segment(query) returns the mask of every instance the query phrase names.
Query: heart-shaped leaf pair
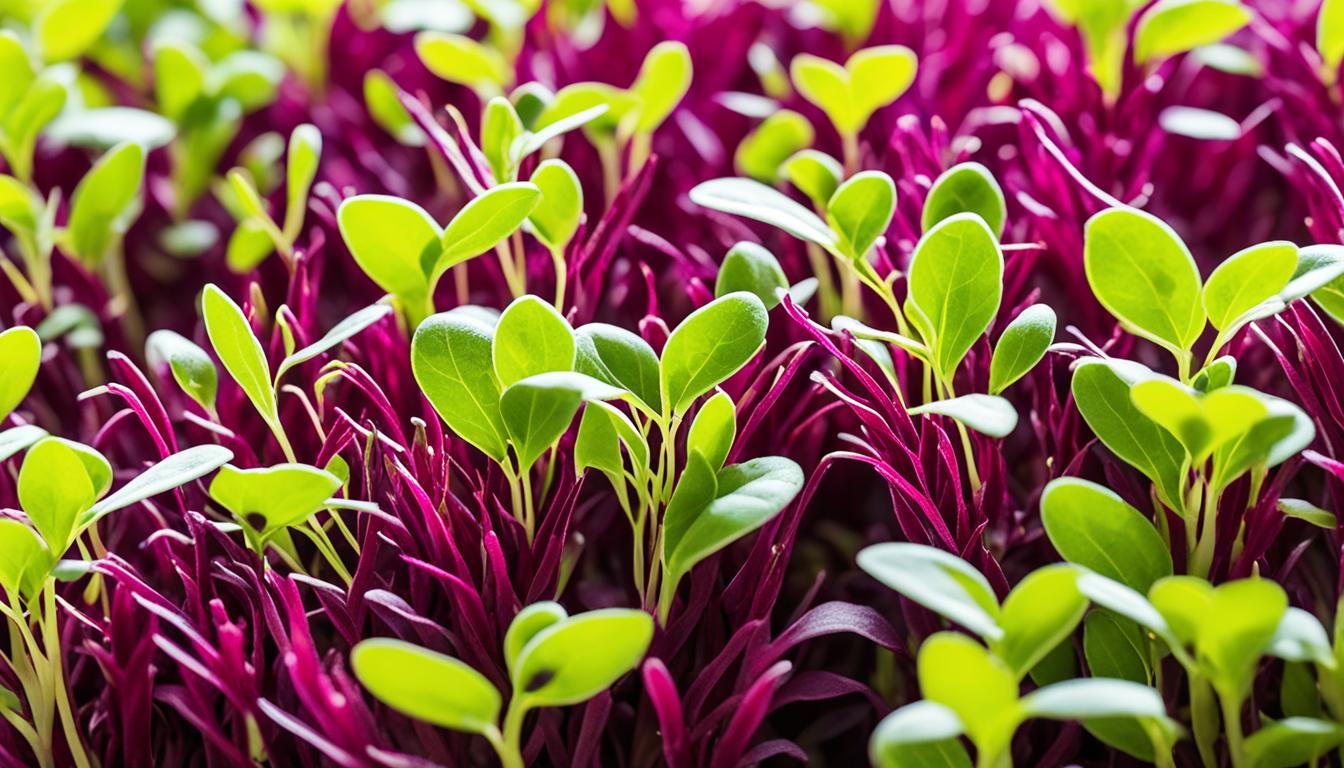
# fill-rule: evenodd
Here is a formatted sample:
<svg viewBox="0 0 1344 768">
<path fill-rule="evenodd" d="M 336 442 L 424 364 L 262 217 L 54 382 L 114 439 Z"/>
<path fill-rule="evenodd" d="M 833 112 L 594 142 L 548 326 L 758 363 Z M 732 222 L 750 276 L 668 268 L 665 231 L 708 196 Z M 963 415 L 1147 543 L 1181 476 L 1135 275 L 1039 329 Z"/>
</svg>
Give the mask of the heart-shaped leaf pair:
<svg viewBox="0 0 1344 768">
<path fill-rule="evenodd" d="M 1007 759 L 1009 743 L 1020 724 L 1033 717 L 1057 720 L 1132 720 L 1172 730 L 1161 695 L 1151 687 L 1124 680 L 1098 678 L 1070 680 L 1044 686 L 1020 698 L 1017 683 L 1004 663 L 966 636 L 944 631 L 929 638 L 919 650 L 918 673 L 923 700 L 896 710 L 878 726 L 868 746 L 875 765 L 885 768 L 931 764 L 970 765 L 970 759 L 957 737 L 964 735 L 975 745 L 981 761 Z"/>
<path fill-rule="evenodd" d="M 565 706 L 580 703 L 600 694 L 640 663 L 654 634 L 652 618 L 645 612 L 625 609 L 602 609 L 570 616 L 554 601 L 528 605 L 515 617 L 504 638 L 504 654 L 513 688 L 505 722 L 520 726 L 527 711 L 540 707 Z M 507 765 L 520 764 L 521 734 L 509 727 L 502 736 L 499 725 L 502 696 L 484 675 L 457 659 L 403 641 L 381 638 L 361 641 L 351 652 L 351 664 L 358 679 L 374 696 L 396 710 L 427 723 L 485 736 Z"/>
<path fill-rule="evenodd" d="M 455 265 L 490 250 L 517 230 L 537 206 L 543 194 L 537 186 L 527 182 L 511 182 L 488 189 L 470 202 L 442 230 L 432 217 L 415 203 L 387 195 L 358 195 L 343 202 L 338 211 L 338 224 L 343 239 L 352 256 L 368 276 L 384 290 L 396 296 L 414 323 L 431 313 L 433 292 L 442 274 Z"/>
<path fill-rule="evenodd" d="M 466 307 L 435 315 L 421 324 L 412 341 L 412 369 L 423 392 L 451 430 L 502 465 L 508 457 L 507 447 L 511 445 L 522 469 L 528 467 L 564 433 L 582 403 L 623 397 L 626 390 L 575 369 L 577 346 L 574 331 L 554 307 L 533 296 L 523 296 L 511 303 L 497 320 L 476 308 Z"/>
<path fill-rule="evenodd" d="M 842 135 L 856 135 L 866 124 L 875 111 L 893 102 L 906 92 L 914 81 L 918 59 L 910 49 L 897 45 L 883 45 L 856 51 L 843 65 L 809 54 L 800 54 L 793 59 L 790 68 L 791 78 L 800 94 L 823 111 Z"/>
<path fill-rule="evenodd" d="M 1172 229 L 1153 215 L 1130 208 L 1112 208 L 1092 216 L 1085 228 L 1084 262 L 1088 280 L 1098 299 L 1127 330 L 1173 352 L 1185 371 L 1193 346 L 1203 332 L 1207 318 L 1219 332 L 1211 350 L 1210 359 L 1246 324 L 1279 313 L 1290 303 L 1317 290 L 1344 274 L 1344 246 L 1313 246 L 1301 249 L 1285 241 L 1266 242 L 1243 250 L 1226 259 L 1203 284 L 1189 249 Z"/>
<path fill-rule="evenodd" d="M 898 593 L 949 620 L 978 634 L 1014 674 L 1014 686 L 1072 632 L 1082 618 L 1088 602 L 1076 585 L 1079 569 L 1061 564 L 1038 569 L 1020 583 L 1000 606 L 997 596 L 981 573 L 959 557 L 932 547 L 903 543 L 873 545 L 859 552 L 859 567 Z"/>
<path fill-rule="evenodd" d="M 209 491 L 212 498 L 232 513 L 260 549 L 268 539 L 278 532 L 303 521 L 324 507 L 326 502 L 341 485 L 341 480 L 329 472 L 303 464 L 281 464 L 276 466 L 251 469 L 240 469 L 230 465 L 223 466 L 212 482 Z"/>
</svg>

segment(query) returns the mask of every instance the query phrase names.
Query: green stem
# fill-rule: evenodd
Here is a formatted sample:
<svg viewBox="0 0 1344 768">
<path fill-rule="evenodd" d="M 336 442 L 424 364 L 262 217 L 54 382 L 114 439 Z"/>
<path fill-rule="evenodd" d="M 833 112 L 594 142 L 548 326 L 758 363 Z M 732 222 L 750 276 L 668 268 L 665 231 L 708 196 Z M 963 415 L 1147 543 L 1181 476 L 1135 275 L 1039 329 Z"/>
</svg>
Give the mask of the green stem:
<svg viewBox="0 0 1344 768">
<path fill-rule="evenodd" d="M 841 135 L 843 147 L 843 159 L 844 169 L 846 176 L 851 176 L 858 171 L 860 161 L 858 137 L 857 131 L 842 131 Z"/>
<path fill-rule="evenodd" d="M 1206 480 L 1201 480 L 1203 486 L 1202 523 L 1197 544 L 1194 545 L 1194 556 L 1190 567 L 1193 575 L 1207 577 L 1210 571 L 1216 542 L 1216 529 L 1219 498 L 1214 486 Z"/>
<path fill-rule="evenodd" d="M 524 764 L 520 751 L 517 746 L 507 742 L 496 727 L 491 726 L 487 731 L 482 733 L 497 753 L 502 768 L 523 768 Z"/>
<path fill-rule="evenodd" d="M 1226 740 L 1232 768 L 1242 768 L 1245 762 L 1240 706 L 1240 702 L 1233 701 L 1232 697 L 1219 695 L 1222 712 L 1224 733 Z"/>
<path fill-rule="evenodd" d="M 503 768 L 522 768 L 523 764 L 521 754 L 521 740 L 522 728 L 528 709 L 527 705 L 521 701 L 520 693 L 515 689 L 505 716 L 502 747 L 499 751 Z"/>
<path fill-rule="evenodd" d="M 1191 722 L 1195 740 L 1202 762 L 1206 768 L 1216 768 L 1218 762 L 1214 746 L 1219 732 L 1219 719 L 1214 691 L 1209 683 L 1199 675 L 1190 675 L 1189 683 L 1190 689 Z"/>
<path fill-rule="evenodd" d="M 567 266 L 563 247 L 550 248 L 555 274 L 556 287 L 555 292 L 555 306 L 558 312 L 564 313 L 565 300 L 567 284 Z"/>
<path fill-rule="evenodd" d="M 43 631 L 43 643 L 46 648 L 51 671 L 51 681 L 56 705 L 72 758 L 77 768 L 90 768 L 91 763 L 85 751 L 75 722 L 67 688 L 64 681 L 62 658 L 63 654 L 60 646 L 55 594 L 55 582 L 49 579 L 43 591 L 44 617 L 40 623 Z"/>
</svg>

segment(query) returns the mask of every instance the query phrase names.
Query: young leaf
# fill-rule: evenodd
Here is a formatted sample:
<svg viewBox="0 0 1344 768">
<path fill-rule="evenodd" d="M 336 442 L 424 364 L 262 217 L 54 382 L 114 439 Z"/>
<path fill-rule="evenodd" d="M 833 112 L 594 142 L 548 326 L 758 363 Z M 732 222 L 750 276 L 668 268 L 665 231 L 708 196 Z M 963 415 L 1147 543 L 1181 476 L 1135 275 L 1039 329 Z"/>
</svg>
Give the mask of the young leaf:
<svg viewBox="0 0 1344 768">
<path fill-rule="evenodd" d="M 934 401 L 908 410 L 911 415 L 932 414 L 949 417 L 968 427 L 991 437 L 1002 438 L 1010 434 L 1017 425 L 1018 415 L 1011 403 L 999 396 L 974 393 L 949 399 Z"/>
<path fill-rule="evenodd" d="M 492 348 L 495 329 L 468 313 L 455 310 L 430 316 L 416 329 L 411 346 L 412 371 L 421 391 L 453 432 L 499 463 L 506 457 L 506 433 L 499 406 L 501 388 L 494 372 Z"/>
<path fill-rule="evenodd" d="M 1146 638 L 1140 625 L 1108 611 L 1098 610 L 1088 613 L 1084 622 L 1084 653 L 1090 673 L 1096 677 L 1115 678 L 1148 685 L 1152 675 Z"/>
<path fill-rule="evenodd" d="M 970 768 L 972 762 L 958 739 L 965 729 L 956 713 L 944 705 L 932 701 L 922 700 L 901 707 L 885 717 L 873 732 L 869 744 L 870 762 L 879 768 L 906 768 L 910 766 L 944 766 L 948 768 Z"/>
<path fill-rule="evenodd" d="M 140 473 L 115 492 L 105 497 L 86 512 L 81 522 L 82 527 L 89 525 L 108 513 L 127 507 L 200 478 L 224 465 L 233 458 L 233 452 L 221 446 L 208 444 L 188 448 L 171 455 Z"/>
<path fill-rule="evenodd" d="M 1131 332 L 1165 347 L 1179 358 L 1186 355 L 1203 330 L 1205 320 L 1201 299 L 1201 282 L 1194 260 L 1186 246 L 1169 226 L 1150 214 L 1132 208 L 1111 208 L 1094 215 L 1085 226 L 1084 261 L 1087 278 L 1100 303 Z"/>
<path fill-rule="evenodd" d="M 1327 669 L 1335 669 L 1336 663 L 1330 641 L 1322 624 L 1313 614 L 1296 607 L 1289 607 L 1283 615 L 1275 632 L 1269 643 L 1268 654 L 1293 662 L 1311 662 Z"/>
<path fill-rule="evenodd" d="M 576 348 L 575 370 L 613 386 L 627 390 L 653 414 L 661 413 L 662 403 L 660 391 L 660 365 L 658 357 L 651 346 L 639 336 L 621 327 L 600 323 L 591 323 L 581 327 L 575 332 Z"/>
<path fill-rule="evenodd" d="M 534 296 L 522 296 L 512 302 L 503 312 L 496 327 L 492 355 L 494 370 L 502 388 L 506 388 L 519 381 L 535 374 L 556 371 L 570 371 L 574 369 L 576 344 L 572 328 L 554 307 Z"/>
<path fill-rule="evenodd" d="M 72 196 L 70 214 L 67 227 L 73 252 L 87 264 L 97 264 L 115 240 L 125 232 L 139 208 L 139 195 L 144 173 L 145 160 L 143 147 L 135 143 L 124 143 L 111 150 L 98 160 L 77 186 Z"/>
<path fill-rule="evenodd" d="M 1284 241 L 1273 241 L 1249 247 L 1232 255 L 1211 273 L 1203 289 L 1203 306 L 1211 324 L 1217 329 L 1224 332 L 1233 327 L 1235 320 L 1264 301 L 1277 295 L 1288 283 L 1293 276 L 1298 264 L 1298 249 L 1294 244 Z"/>
<path fill-rule="evenodd" d="M 403 641 L 385 638 L 363 640 L 351 650 L 350 663 L 357 678 L 376 698 L 406 715 L 434 725 L 477 734 L 496 733 L 501 703 L 500 693 L 483 675 L 461 661 Z"/>
<path fill-rule="evenodd" d="M 0 109 L 6 114 L 16 105 L 33 81 L 35 73 L 27 51 L 15 33 L 10 30 L 2 30 L 0 34 L 0 71 L 4 71 L 8 75 L 0 86 Z"/>
<path fill-rule="evenodd" d="M 1102 718 L 1166 718 L 1166 708 L 1160 694 L 1151 687 L 1123 680 L 1092 678 L 1062 682 L 1038 689 L 1022 699 L 1022 708 L 1028 716 L 1062 720 Z"/>
<path fill-rule="evenodd" d="M 703 207 L 744 217 L 774 226 L 802 240 L 816 244 L 830 251 L 838 247 L 838 237 L 817 215 L 777 190 L 753 180 L 737 178 L 721 178 L 703 182 L 689 192 L 691 201 Z"/>
<path fill-rule="evenodd" d="M 365 106 L 374 122 L 394 137 L 399 143 L 409 146 L 423 146 L 428 139 L 400 102 L 397 85 L 387 74 L 380 70 L 375 69 L 367 71 L 363 83 L 363 91 Z"/>
<path fill-rule="evenodd" d="M 443 250 L 435 262 L 426 263 L 425 272 L 430 275 L 431 284 L 446 270 L 459 263 L 492 249 L 518 229 L 541 200 L 541 191 L 530 182 L 512 182 L 493 187 L 471 201 L 459 211 L 444 229 L 442 238 Z"/>
<path fill-rule="evenodd" d="M 228 465 L 221 468 L 210 485 L 210 496 L 228 510 L 241 522 L 264 540 L 275 531 L 300 523 L 322 508 L 325 502 L 341 485 L 340 479 L 326 471 L 303 464 L 281 464 L 245 470 Z"/>
<path fill-rule="evenodd" d="M 964 635 L 950 632 L 939 632 L 926 640 L 919 650 L 917 664 L 920 689 L 925 699 L 944 705 L 956 714 L 970 739 L 982 755 L 998 755 L 1006 749 L 1022 717 L 1017 681 L 1011 669 L 978 643 Z"/>
<path fill-rule="evenodd" d="M 904 46 L 884 45 L 861 50 L 852 55 L 843 67 L 835 63 L 810 54 L 800 54 L 792 60 L 790 71 L 795 87 L 803 97 L 820 108 L 842 134 L 853 134 L 862 129 L 876 110 L 893 102 L 908 89 L 914 80 L 917 61 L 914 53 Z"/>
<path fill-rule="evenodd" d="M 0 424 L 23 401 L 34 383 L 40 366 L 42 345 L 38 334 L 27 326 L 17 326 L 0 333 L 0 361 L 4 362 L 0 370 Z"/>
<path fill-rule="evenodd" d="M 504 655 L 510 675 L 515 674 L 517 658 L 529 642 L 542 630 L 569 618 L 568 613 L 561 605 L 552 601 L 543 601 L 525 606 L 514 618 L 509 626 L 504 639 Z"/>
<path fill-rule="evenodd" d="M 504 390 L 499 400 L 499 410 L 510 441 L 519 459 L 520 468 L 530 467 L 568 428 L 580 405 L 587 401 L 616 399 L 624 392 L 581 373 L 559 371 L 535 374 L 515 383 Z"/>
<path fill-rule="evenodd" d="M 26 524 L 11 518 L 0 518 L 0 584 L 8 594 L 30 598 L 38 592 L 55 560 L 39 534 Z"/>
<path fill-rule="evenodd" d="M 940 378 L 950 381 L 960 363 L 973 344 L 988 328 L 999 308 L 1002 292 L 1003 256 L 997 240 L 983 220 L 972 212 L 949 217 L 924 234 L 916 246 L 908 276 L 910 301 L 925 321 L 933 339 L 927 339 L 933 355 L 933 364 Z"/>
<path fill-rule="evenodd" d="M 800 191 L 806 195 L 817 209 L 823 210 L 843 179 L 844 173 L 842 165 L 831 156 L 813 149 L 804 149 L 788 158 L 782 168 L 783 175 Z"/>
<path fill-rule="evenodd" d="M 513 75 L 509 64 L 499 50 L 462 35 L 433 31 L 425 31 L 416 35 L 414 43 L 416 54 L 431 73 L 442 79 L 465 86 L 482 93 L 497 93 L 512 81 Z"/>
<path fill-rule="evenodd" d="M 1148 598 L 1181 644 L 1194 644 L 1212 604 L 1214 589 L 1208 582 L 1196 577 L 1178 575 L 1161 579 L 1149 590 Z"/>
<path fill-rule="evenodd" d="M 538 239 L 550 249 L 563 251 L 575 234 L 583 214 L 583 192 L 578 177 L 570 166 L 560 159 L 549 159 L 542 162 L 531 175 L 530 182 L 540 190 L 541 200 L 529 215 L 529 220 Z"/>
<path fill-rule="evenodd" d="M 624 461 L 620 450 L 623 443 L 626 447 L 636 472 L 646 471 L 648 467 L 648 445 L 642 434 L 621 411 L 601 401 L 594 401 L 587 404 L 584 409 L 574 447 L 575 472 L 580 475 L 589 468 L 595 468 L 605 473 L 615 486 L 623 481 Z"/>
<path fill-rule="evenodd" d="M 674 414 L 685 413 L 695 399 L 730 377 L 748 363 L 763 345 L 768 322 L 768 314 L 760 300 L 750 293 L 737 292 L 718 298 L 692 313 L 673 330 L 665 345 L 661 363 L 661 390 L 665 396 L 665 407 L 669 405 Z"/>
<path fill-rule="evenodd" d="M 1268 416 L 1268 409 L 1257 392 L 1246 387 L 1234 386 L 1224 387 L 1204 395 L 1167 377 L 1157 377 L 1136 383 L 1131 389 L 1131 399 L 1142 413 L 1177 438 L 1196 463 L 1200 463 L 1223 444 L 1246 433 L 1253 425 Z"/>
<path fill-rule="evenodd" d="M 512 103 L 502 96 L 495 96 L 486 104 L 481 120 L 481 150 L 490 165 L 495 182 L 504 182 L 513 181 L 516 171 L 516 157 L 514 153 L 515 142 L 524 132 L 524 127 Z"/>
<path fill-rule="evenodd" d="M 190 397 L 208 411 L 214 410 L 218 384 L 218 373 L 214 363 L 207 352 L 188 339 L 171 330 L 161 329 L 150 334 L 146 341 L 146 356 L 152 366 L 167 365 L 178 386 Z"/>
<path fill-rule="evenodd" d="M 1237 365 L 1236 358 L 1225 355 L 1215 360 L 1199 372 L 1192 381 L 1192 387 L 1200 392 L 1207 393 L 1230 385 L 1234 381 Z"/>
<path fill-rule="evenodd" d="M 687 438 L 687 452 L 699 451 L 716 474 L 722 468 L 730 451 L 736 435 L 736 414 L 734 402 L 726 393 L 720 391 L 704 402 L 691 425 Z"/>
<path fill-rule="evenodd" d="M 70 546 L 81 515 L 97 500 L 98 492 L 81 456 L 67 442 L 54 438 L 47 438 L 40 441 L 29 450 L 21 467 L 18 485 L 18 498 L 23 509 L 52 552 L 61 554 Z M 106 474 L 110 478 L 110 467 Z"/>
<path fill-rule="evenodd" d="M 1182 465 L 1185 459 L 1185 451 L 1177 440 L 1138 410 L 1130 398 L 1130 383 L 1154 376 L 1152 372 L 1137 363 L 1114 360 L 1083 361 L 1075 370 L 1072 381 L 1072 390 L 1076 404 L 1089 427 L 1109 450 L 1152 480 L 1160 495 L 1169 505 L 1179 508 Z"/>
<path fill-rule="evenodd" d="M 208 284 L 203 291 L 202 312 L 208 336 L 220 361 L 264 419 L 272 423 L 278 422 L 277 404 L 268 362 L 264 349 L 252 332 L 251 327 L 239 306 L 214 284 Z"/>
<path fill-rule="evenodd" d="M 1197 627 L 1195 641 L 1202 667 L 1207 664 L 1209 680 L 1222 697 L 1240 701 L 1247 694 L 1261 655 L 1265 652 L 1274 636 L 1287 607 L 1287 598 L 1282 588 L 1273 582 L 1252 578 L 1224 583 L 1215 589 L 1208 610 Z"/>
<path fill-rule="evenodd" d="M 1009 665 L 1020 680 L 1052 650 L 1073 633 L 1088 606 L 1088 601 L 1077 589 L 1078 570 L 1066 564 L 1056 564 L 1037 569 L 1024 578 L 1010 593 L 1003 603 L 999 623 L 1003 633 L 1002 639 L 992 645 L 995 654 Z"/>
<path fill-rule="evenodd" d="M 517 655 L 513 677 L 515 695 L 520 697 L 524 707 L 564 706 L 583 702 L 609 688 L 615 681 L 638 665 L 647 650 L 653 634 L 653 622 L 648 613 L 636 610 L 609 608 L 579 614 L 551 625 L 535 634 Z"/>
<path fill-rule="evenodd" d="M 719 270 L 715 284 L 715 296 L 720 297 L 736 291 L 747 291 L 760 299 L 767 309 L 772 309 L 780 303 L 778 290 L 788 290 L 788 280 L 778 261 L 772 253 L 760 245 L 744 241 L 736 244 L 729 250 Z"/>
<path fill-rule="evenodd" d="M 310 189 L 316 176 L 322 149 L 322 136 L 315 126 L 306 123 L 295 128 L 290 137 L 287 158 L 287 201 L 283 231 L 287 238 L 292 241 L 298 238 L 303 222 Z"/>
<path fill-rule="evenodd" d="M 772 184 L 779 180 L 783 165 L 791 156 L 811 145 L 816 135 L 811 123 L 803 116 L 791 110 L 782 109 L 768 115 L 756 129 L 746 136 L 738 146 L 734 156 L 734 164 L 739 173 L 766 184 Z"/>
<path fill-rule="evenodd" d="M 667 118 L 689 89 L 692 77 L 692 64 L 690 54 L 685 44 L 678 41 L 663 41 L 654 46 L 646 56 L 637 77 L 630 90 L 639 100 L 638 114 L 634 127 L 635 132 L 648 133 L 654 131 Z"/>
<path fill-rule="evenodd" d="M 36 39 L 44 60 L 48 62 L 58 62 L 77 58 L 97 42 L 122 6 L 124 0 L 54 0 L 43 5 L 33 22 Z"/>
<path fill-rule="evenodd" d="M 925 199 L 921 219 L 923 231 L 927 232 L 940 222 L 956 214 L 966 212 L 978 214 L 986 223 L 997 238 L 1002 236 L 1006 217 L 1006 201 L 1001 188 L 991 172 L 982 164 L 974 162 L 965 162 L 954 166 L 943 172 L 934 182 Z"/>
<path fill-rule="evenodd" d="M 1344 728 L 1335 723 L 1315 718 L 1289 717 L 1266 724 L 1258 731 L 1248 737 L 1244 743 L 1244 752 L 1249 768 L 1287 768 L 1316 762 L 1344 742 Z"/>
<path fill-rule="evenodd" d="M 1133 43 L 1136 61 L 1142 63 L 1183 53 L 1203 45 L 1216 43 L 1246 25 L 1252 19 L 1250 10 L 1235 0 L 1160 0 L 1142 13 L 1136 26 Z"/>
<path fill-rule="evenodd" d="M 862 570 L 907 598 L 990 641 L 999 641 L 1004 633 L 998 624 L 1000 611 L 995 593 L 983 575 L 966 561 L 950 553 L 928 546 L 905 543 L 884 543 L 865 548 L 857 555 L 857 563 Z"/>
<path fill-rule="evenodd" d="M 896 188 L 890 176 L 879 171 L 867 171 L 856 174 L 839 186 L 828 202 L 826 210 L 827 222 L 840 238 L 839 248 L 852 259 L 865 258 L 867 253 L 885 232 L 894 214 L 896 202 Z"/>
<path fill-rule="evenodd" d="M 1078 564 L 1145 594 L 1157 580 L 1172 574 L 1173 566 L 1169 549 L 1152 523 L 1112 491 L 1089 481 L 1076 478 L 1059 478 L 1046 485 L 1041 497 L 1041 519 L 1052 545 L 1069 562 Z"/>
<path fill-rule="evenodd" d="M 368 276 L 383 289 L 400 297 L 423 303 L 428 298 L 429 282 L 423 264 L 436 261 L 441 251 L 442 231 L 430 215 L 416 204 L 395 197 L 380 195 L 360 195 L 346 199 L 338 210 L 337 218 L 341 236 L 355 261 Z"/>
<path fill-rule="evenodd" d="M 1033 369 L 1042 358 L 1053 341 L 1057 322 L 1055 312 L 1046 304 L 1034 304 L 1022 311 L 1004 330 L 993 352 L 990 367 L 989 393 L 998 395 Z"/>
<path fill-rule="evenodd" d="M 797 463 L 782 457 L 769 455 L 726 467 L 717 473 L 714 497 L 705 506 L 691 505 L 680 506 L 675 513 L 670 505 L 664 519 L 664 561 L 673 590 L 676 582 L 702 560 L 763 525 L 786 507 L 803 486 L 803 474 Z"/>
<path fill-rule="evenodd" d="M 335 348 L 376 323 L 391 313 L 393 308 L 385 304 L 375 304 L 356 311 L 332 327 L 322 338 L 287 356 L 279 365 L 275 377 L 277 383 L 287 371 Z"/>
</svg>

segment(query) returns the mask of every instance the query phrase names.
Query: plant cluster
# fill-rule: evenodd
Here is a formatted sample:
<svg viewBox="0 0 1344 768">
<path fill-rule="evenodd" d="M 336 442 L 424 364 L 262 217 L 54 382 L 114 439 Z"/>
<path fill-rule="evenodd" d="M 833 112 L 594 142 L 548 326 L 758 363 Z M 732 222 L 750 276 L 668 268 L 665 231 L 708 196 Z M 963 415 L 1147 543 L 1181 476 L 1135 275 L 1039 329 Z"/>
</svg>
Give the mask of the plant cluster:
<svg viewBox="0 0 1344 768">
<path fill-rule="evenodd" d="M 1156 0 L 919 3 L 908 0 L 680 3 L 645 0 L 12 0 L 0 11 L 0 766 L 712 766 L 778 765 L 1287 767 L 1344 761 L 1344 158 L 1344 1 Z"/>
</svg>

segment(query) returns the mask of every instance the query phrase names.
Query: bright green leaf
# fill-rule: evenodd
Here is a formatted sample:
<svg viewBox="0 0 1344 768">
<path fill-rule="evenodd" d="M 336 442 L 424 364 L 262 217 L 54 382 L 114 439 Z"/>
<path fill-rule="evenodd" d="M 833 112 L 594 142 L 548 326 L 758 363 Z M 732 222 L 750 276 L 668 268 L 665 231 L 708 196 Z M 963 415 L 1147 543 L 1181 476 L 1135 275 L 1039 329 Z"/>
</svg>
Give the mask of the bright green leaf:
<svg viewBox="0 0 1344 768">
<path fill-rule="evenodd" d="M 860 552 L 857 558 L 859 567 L 879 581 L 911 600 L 990 641 L 1002 639 L 1003 632 L 998 623 L 1000 611 L 994 591 L 982 574 L 964 560 L 950 553 L 928 546 L 905 543 L 885 543 L 868 547 Z"/>
<path fill-rule="evenodd" d="M 1146 593 L 1154 582 L 1173 573 L 1173 565 L 1169 549 L 1152 522 L 1110 490 L 1092 482 L 1076 478 L 1059 478 L 1049 483 L 1041 495 L 1041 519 L 1051 543 L 1064 559 L 1116 580 L 1140 592 Z"/>
<path fill-rule="evenodd" d="M 993 352 L 991 360 L 989 390 L 990 394 L 998 394 L 1032 370 L 1043 357 L 1054 339 L 1057 319 L 1054 310 L 1045 304 L 1034 304 L 1022 311 L 1004 330 Z"/>
<path fill-rule="evenodd" d="M 676 415 L 686 412 L 695 399 L 730 377 L 748 363 L 763 345 L 768 322 L 767 311 L 759 299 L 752 294 L 740 292 L 718 298 L 692 313 L 673 330 L 665 345 L 661 363 L 661 389 L 666 397 L 665 403 Z"/>
<path fill-rule="evenodd" d="M 853 259 L 862 259 L 885 232 L 894 214 L 896 202 L 896 189 L 891 177 L 881 171 L 865 171 L 854 175 L 839 186 L 827 204 L 826 212 L 827 222 L 840 238 L 839 249 Z"/>
<path fill-rule="evenodd" d="M 500 693 L 483 675 L 459 660 L 400 640 L 377 638 L 362 641 L 351 650 L 350 664 L 359 680 L 377 698 L 396 710 L 416 719 L 439 726 L 472 733 L 496 733 L 501 701 Z"/>
<path fill-rule="evenodd" d="M 986 223 L 997 238 L 1002 236 L 1006 217 L 1006 201 L 1003 191 L 990 171 L 978 162 L 963 162 L 944 171 L 934 182 L 925 199 L 921 219 L 923 231 L 927 231 L 940 222 L 956 214 L 966 212 L 978 214 Z"/>
<path fill-rule="evenodd" d="M 502 462 L 506 455 L 506 434 L 499 403 L 501 388 L 494 372 L 492 357 L 494 328 L 469 314 L 457 310 L 434 315 L 425 320 L 415 332 L 411 346 L 411 358 L 413 374 L 423 393 L 453 432 L 498 462 Z"/>
<path fill-rule="evenodd" d="M 940 378 L 950 381 L 967 352 L 986 330 L 998 312 L 1002 293 L 1003 255 L 997 240 L 983 220 L 972 212 L 947 218 L 925 233 L 916 246 L 908 274 L 910 301 L 926 323 L 932 339 L 928 341 L 933 354 L 933 364 Z"/>
<path fill-rule="evenodd" d="M 513 680 L 515 692 L 527 706 L 564 706 L 583 702 L 607 689 L 619 678 L 636 667 L 643 658 L 653 635 L 653 621 L 649 614 L 636 610 L 609 608 L 582 613 L 551 625 L 535 634 L 516 657 Z"/>
<path fill-rule="evenodd" d="M 788 280 L 778 261 L 772 253 L 760 245 L 746 241 L 735 244 L 728 252 L 720 268 L 715 284 L 715 296 L 720 297 L 736 291 L 746 291 L 756 296 L 769 310 L 780 304 L 779 291 L 788 289 Z"/>
</svg>

